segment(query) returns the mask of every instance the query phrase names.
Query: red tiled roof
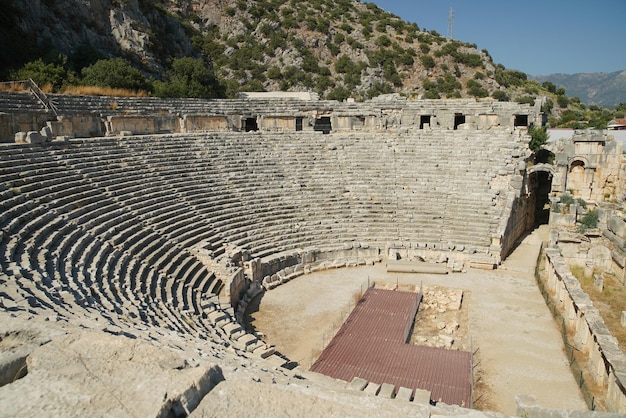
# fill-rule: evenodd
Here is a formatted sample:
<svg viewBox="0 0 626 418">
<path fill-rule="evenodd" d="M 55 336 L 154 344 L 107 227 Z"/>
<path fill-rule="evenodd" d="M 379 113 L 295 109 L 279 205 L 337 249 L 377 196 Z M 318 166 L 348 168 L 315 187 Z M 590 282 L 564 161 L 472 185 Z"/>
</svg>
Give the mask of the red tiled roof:
<svg viewBox="0 0 626 418">
<path fill-rule="evenodd" d="M 393 384 L 397 390 L 400 386 L 415 389 L 425 389 L 431 391 L 432 399 L 467 407 L 471 406 L 471 353 L 467 352 L 409 345 L 406 341 L 422 295 L 410 292 L 402 292 L 378 289 L 369 289 L 333 339 L 310 370 L 349 382 L 356 376 L 378 384 L 386 383 Z"/>
</svg>

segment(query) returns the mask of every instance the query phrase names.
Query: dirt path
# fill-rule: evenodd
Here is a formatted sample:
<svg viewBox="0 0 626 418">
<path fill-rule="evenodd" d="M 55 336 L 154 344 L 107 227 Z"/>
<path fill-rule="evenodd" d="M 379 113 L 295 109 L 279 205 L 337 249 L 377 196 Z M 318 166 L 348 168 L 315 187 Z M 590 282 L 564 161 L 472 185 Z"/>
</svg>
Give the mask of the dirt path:
<svg viewBox="0 0 626 418">
<path fill-rule="evenodd" d="M 463 295 L 461 310 L 452 318 L 442 317 L 434 307 L 429 314 L 419 311 L 413 341 L 420 344 L 420 330 L 436 333 L 442 322 L 448 325 L 458 322 L 456 347 L 469 350 L 469 345 L 475 352 L 475 408 L 515 415 L 516 409 L 514 395 L 519 394 L 533 395 L 543 407 L 587 409 L 568 365 L 559 331 L 537 288 L 533 271 L 544 229 L 527 237 L 497 271 L 470 270 L 466 273 L 443 275 L 386 273 L 384 264 L 371 267 L 345 268 L 306 275 L 266 293 L 260 303 L 260 310 L 251 314 L 251 324 L 265 335 L 267 341 L 292 360 L 308 369 L 313 358 L 320 353 L 324 342 L 328 342 L 354 304 L 355 296 L 366 288 L 368 280 L 400 286 L 462 289 Z"/>
</svg>

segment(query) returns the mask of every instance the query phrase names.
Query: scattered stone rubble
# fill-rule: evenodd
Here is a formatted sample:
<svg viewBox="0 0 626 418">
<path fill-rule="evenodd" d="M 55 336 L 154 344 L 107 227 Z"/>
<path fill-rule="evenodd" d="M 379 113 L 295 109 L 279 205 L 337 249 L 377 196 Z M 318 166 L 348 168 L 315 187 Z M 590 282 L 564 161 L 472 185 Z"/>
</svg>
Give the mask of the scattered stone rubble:
<svg viewBox="0 0 626 418">
<path fill-rule="evenodd" d="M 459 289 L 446 288 L 438 286 L 432 286 L 423 288 L 423 298 L 417 315 L 411 342 L 415 344 L 438 348 L 455 349 L 467 349 L 467 324 L 463 321 L 461 309 L 463 298 L 463 291 Z"/>
</svg>

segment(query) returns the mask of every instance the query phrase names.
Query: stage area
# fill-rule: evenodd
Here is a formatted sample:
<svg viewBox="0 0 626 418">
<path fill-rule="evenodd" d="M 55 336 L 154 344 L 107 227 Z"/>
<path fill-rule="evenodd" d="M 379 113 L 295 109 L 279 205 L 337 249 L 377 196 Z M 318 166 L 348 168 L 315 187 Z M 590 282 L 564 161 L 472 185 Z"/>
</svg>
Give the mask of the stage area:
<svg viewBox="0 0 626 418">
<path fill-rule="evenodd" d="M 401 388 L 428 390 L 435 401 L 467 407 L 471 406 L 471 354 L 467 352 L 420 346 L 407 343 L 422 295 L 420 293 L 370 288 L 365 293 L 335 336 L 311 368 L 311 370 L 349 383 L 355 376 L 380 385 L 384 383 L 393 384 L 396 392 Z"/>
<path fill-rule="evenodd" d="M 417 289 L 422 285 L 463 290 L 462 310 L 467 310 L 466 324 L 460 323 L 461 328 L 465 326 L 471 339 L 471 348 L 474 352 L 474 408 L 499 412 L 509 415 L 516 414 L 515 394 L 534 395 L 541 406 L 574 409 L 587 409 L 570 370 L 559 331 L 536 285 L 534 270 L 542 238 L 547 236 L 547 227 L 543 227 L 526 238 L 497 271 L 471 270 L 465 273 L 443 275 L 387 273 L 384 264 L 369 267 L 345 268 L 302 276 L 265 294 L 260 301 L 259 310 L 251 313 L 250 320 L 253 327 L 264 334 L 267 341 L 275 345 L 281 353 L 308 369 L 354 307 L 356 297 L 365 292 L 369 280 L 388 288 L 395 286 Z M 441 320 L 430 313 L 426 317 L 436 322 Z M 417 321 L 419 329 L 421 311 Z"/>
</svg>

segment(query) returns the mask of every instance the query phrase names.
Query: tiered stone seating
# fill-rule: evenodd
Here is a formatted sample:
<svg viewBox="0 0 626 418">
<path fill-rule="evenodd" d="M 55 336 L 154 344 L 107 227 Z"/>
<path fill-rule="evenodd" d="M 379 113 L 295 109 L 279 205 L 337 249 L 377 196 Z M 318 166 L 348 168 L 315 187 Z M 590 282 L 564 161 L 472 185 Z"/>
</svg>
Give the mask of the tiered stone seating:
<svg viewBox="0 0 626 418">
<path fill-rule="evenodd" d="M 23 112 L 45 112 L 46 110 L 45 106 L 30 92 L 22 92 L 0 91 L 0 112 L 10 113 Z"/>
<path fill-rule="evenodd" d="M 214 277 L 193 257 L 171 242 L 160 237 L 144 225 L 140 216 L 124 218 L 123 207 L 110 196 L 114 193 L 116 199 L 123 195 L 122 189 L 114 189 L 110 192 L 85 178 L 85 174 L 71 168 L 72 160 L 68 155 L 72 150 L 56 148 L 41 152 L 26 148 L 9 147 L 0 160 L 0 176 L 3 182 L 2 219 L 1 226 L 7 239 L 2 241 L 2 272 L 13 277 L 24 277 L 21 268 L 40 276 L 39 280 L 29 287 L 31 293 L 37 293 L 42 301 L 55 301 L 55 305 L 64 306 L 68 304 L 94 308 L 121 316 L 140 317 L 143 322 L 152 317 L 153 322 L 180 332 L 191 332 L 190 325 L 176 312 L 195 305 L 194 314 L 202 313 L 197 307 L 203 292 L 211 290 L 208 284 Z M 186 270 L 180 270 L 175 277 L 159 273 L 158 268 L 167 266 L 165 260 L 170 257 L 179 261 L 189 258 Z M 128 240 L 116 241 L 116 237 L 104 225 L 114 229 L 122 223 L 115 215 L 120 215 L 126 222 L 122 234 L 135 226 L 135 235 Z M 173 293 L 171 283 L 178 280 L 191 290 L 189 294 Z M 47 296 L 42 295 L 40 283 L 47 284 Z M 147 299 L 139 314 L 138 303 L 143 297 Z M 88 168 L 88 163 L 83 160 L 81 168 Z M 205 325 L 195 325 L 196 332 Z M 191 302 L 189 295 L 199 299 Z M 164 309 L 159 309 L 159 299 L 163 305 Z M 106 224 L 115 218 L 115 224 Z M 131 268 L 128 260 L 135 261 Z"/>
<path fill-rule="evenodd" d="M 20 291 L 0 296 L 15 305 L 17 299 L 28 302 L 29 309 L 38 309 L 37 304 L 68 314 L 75 305 L 115 323 L 147 324 L 182 333 L 232 333 L 222 327 L 230 316 L 217 309 L 211 295 L 219 293 L 227 277 L 220 269 L 209 269 L 194 255 L 200 249 L 226 270 L 230 248 L 244 249 L 250 257 L 265 260 L 308 249 L 324 250 L 324 262 L 336 268 L 353 262 L 332 260 L 332 251 L 371 256 L 370 246 L 383 248 L 390 243 L 407 243 L 449 250 L 487 252 L 503 216 L 503 203 L 516 162 L 511 156 L 520 143 L 513 132 L 502 129 L 485 133 L 469 130 L 448 131 L 410 130 L 382 135 L 368 132 L 323 135 L 315 133 L 218 133 L 90 139 L 48 144 L 39 148 L 14 145 L 0 148 L 0 230 L 4 231 L 0 245 L 0 280 L 18 280 Z M 179 103 L 146 98 L 141 102 L 146 108 Z M 284 281 L 305 271 L 290 267 L 277 277 Z M 101 109 L 110 105 L 110 99 L 92 99 L 90 106 Z M 293 102 L 278 111 L 303 109 L 311 104 Z M 242 103 L 215 102 L 217 112 Z M 183 102 L 191 106 L 210 106 L 211 101 Z M 256 340 L 248 338 L 242 346 L 257 348 Z M 79 99 L 68 99 L 59 106 L 77 105 Z M 502 155 L 482 152 L 486 148 L 502 150 Z"/>
</svg>

